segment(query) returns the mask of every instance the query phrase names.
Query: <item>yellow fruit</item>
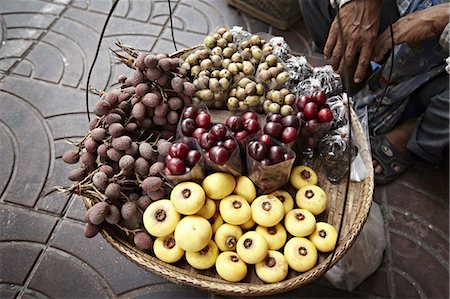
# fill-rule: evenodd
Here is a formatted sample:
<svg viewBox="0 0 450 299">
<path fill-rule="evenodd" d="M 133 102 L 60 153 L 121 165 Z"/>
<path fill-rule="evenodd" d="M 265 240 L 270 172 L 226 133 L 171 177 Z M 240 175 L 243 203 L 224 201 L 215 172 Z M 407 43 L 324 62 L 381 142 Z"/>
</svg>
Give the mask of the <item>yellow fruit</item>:
<svg viewBox="0 0 450 299">
<path fill-rule="evenodd" d="M 236 186 L 233 192 L 233 194 L 239 195 L 243 197 L 250 203 L 255 199 L 257 194 L 256 189 L 254 184 L 248 177 L 244 176 L 241 176 L 236 178 Z"/>
<path fill-rule="evenodd" d="M 173 205 L 170 200 L 166 199 L 161 199 L 150 204 L 146 209 L 143 214 L 143 222 L 144 226 L 148 233 L 154 236 L 159 237 L 165 236 L 173 233 L 176 227 L 180 220 L 180 215 L 175 209 Z"/>
<path fill-rule="evenodd" d="M 314 215 L 309 211 L 305 209 L 294 209 L 287 213 L 284 220 L 286 230 L 292 235 L 298 237 L 304 237 L 308 236 L 313 233 L 316 227 L 316 220 Z"/>
<path fill-rule="evenodd" d="M 252 212 L 250 206 L 246 200 L 242 197 L 238 195 L 229 195 L 221 200 L 219 208 L 220 213 L 224 221 L 230 224 L 239 225 L 243 224 L 249 220 L 252 216 Z"/>
<path fill-rule="evenodd" d="M 201 186 L 194 182 L 183 182 L 176 185 L 171 192 L 170 199 L 176 211 L 184 215 L 192 215 L 196 213 L 204 206 L 206 198 L 205 193 Z"/>
<path fill-rule="evenodd" d="M 242 235 L 239 239 L 236 247 L 236 251 L 239 256 L 245 263 L 250 264 L 255 264 L 260 262 L 266 257 L 268 250 L 268 243 L 262 235 L 257 232 L 253 231 L 249 231 Z"/>
<path fill-rule="evenodd" d="M 273 283 L 281 281 L 287 276 L 289 268 L 286 259 L 282 253 L 273 250 L 269 250 L 267 255 L 262 262 L 256 264 L 255 268 L 257 276 L 263 281 L 267 283 Z"/>
<path fill-rule="evenodd" d="M 206 247 L 197 252 L 186 252 L 185 256 L 187 261 L 193 268 L 201 270 L 209 269 L 214 265 L 219 254 L 219 251 L 217 246 L 211 239 Z"/>
<path fill-rule="evenodd" d="M 176 243 L 185 251 L 194 252 L 200 251 L 202 249 L 208 244 L 211 239 L 212 235 L 212 229 L 210 224 L 207 220 L 200 216 L 193 215 L 184 217 L 177 225 L 175 229 L 174 235 Z"/>
<path fill-rule="evenodd" d="M 210 200 L 212 199 L 207 198 L 204 205 L 196 214 L 197 215 L 201 216 L 206 219 L 209 219 L 215 214 L 216 210 L 216 201 Z"/>
<path fill-rule="evenodd" d="M 290 193 L 284 190 L 276 190 L 269 194 L 275 196 L 283 203 L 285 211 L 285 214 L 292 210 L 294 206 L 294 202 L 293 198 Z"/>
<path fill-rule="evenodd" d="M 221 253 L 220 253 L 216 260 L 216 270 L 220 277 L 228 281 L 233 282 L 237 282 L 243 279 L 247 274 L 247 266 L 245 262 L 240 258 L 237 253 L 230 251 L 226 251 Z"/>
<path fill-rule="evenodd" d="M 301 166 L 297 166 L 292 169 L 290 177 L 290 181 L 291 185 L 297 189 L 299 189 L 304 186 L 309 185 L 317 185 L 318 181 L 318 177 L 316 173 L 313 169 L 309 167 L 304 165 L 299 165 Z"/>
<path fill-rule="evenodd" d="M 218 228 L 215 234 L 215 241 L 217 245 L 221 251 L 233 251 L 236 249 L 236 245 L 238 240 L 242 235 L 242 229 L 238 226 L 225 223 Z"/>
<path fill-rule="evenodd" d="M 240 226 L 241 229 L 245 230 L 249 230 L 253 227 L 254 227 L 256 223 L 254 221 L 251 217 L 248 221 L 241 225 Z"/>
<path fill-rule="evenodd" d="M 213 234 L 215 234 L 218 228 L 224 223 L 223 219 L 218 211 L 213 215 L 214 216 L 209 219 L 208 220 L 211 225 Z"/>
<path fill-rule="evenodd" d="M 275 225 L 277 226 L 270 227 L 266 227 L 258 225 L 255 230 L 257 232 L 264 236 L 268 243 L 270 251 L 271 250 L 277 250 L 283 247 L 284 246 L 287 239 L 287 234 L 285 228 L 280 224 Z"/>
<path fill-rule="evenodd" d="M 324 190 L 318 186 L 312 185 L 308 185 L 303 187 L 298 190 L 295 198 L 297 206 L 302 209 L 305 209 L 311 212 L 312 214 L 317 215 L 321 214 L 326 209 L 327 205 L 327 198 L 326 194 Z"/>
<path fill-rule="evenodd" d="M 323 252 L 331 252 L 335 248 L 337 241 L 337 232 L 335 228 L 331 225 L 325 222 L 318 222 L 317 221 L 315 231 L 308 237 L 317 249 L 318 251 Z"/>
<path fill-rule="evenodd" d="M 174 263 L 181 259 L 184 254 L 184 250 L 181 249 L 176 243 L 173 234 L 162 237 L 158 237 L 155 241 L 153 245 L 153 250 L 157 258 L 167 263 Z"/>
<path fill-rule="evenodd" d="M 284 255 L 290 267 L 294 270 L 300 272 L 305 272 L 309 270 L 315 266 L 318 259 L 318 255 L 317 250 L 313 243 L 309 240 L 305 238 L 297 237 L 292 237 L 286 244 L 284 248 Z"/>
<path fill-rule="evenodd" d="M 251 206 L 252 216 L 253 219 L 257 224 L 268 227 L 274 226 L 279 223 L 282 219 L 285 213 L 284 207 L 280 200 L 276 196 L 268 195 L 262 195 L 257 198 L 253 201 Z"/>
<path fill-rule="evenodd" d="M 234 178 L 231 174 L 222 172 L 217 172 L 207 176 L 202 182 L 202 186 L 205 192 L 207 197 L 212 199 L 217 200 L 221 199 L 229 195 L 235 190 L 236 182 Z"/>
</svg>

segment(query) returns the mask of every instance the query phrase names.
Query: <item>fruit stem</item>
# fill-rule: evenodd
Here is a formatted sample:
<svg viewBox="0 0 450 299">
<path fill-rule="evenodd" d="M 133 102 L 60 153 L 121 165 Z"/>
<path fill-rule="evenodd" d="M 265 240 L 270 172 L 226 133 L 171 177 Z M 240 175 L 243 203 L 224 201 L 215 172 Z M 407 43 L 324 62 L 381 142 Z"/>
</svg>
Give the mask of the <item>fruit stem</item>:
<svg viewBox="0 0 450 299">
<path fill-rule="evenodd" d="M 226 239 L 226 244 L 228 248 L 234 248 L 236 245 L 237 241 L 235 237 L 233 236 L 228 236 L 227 241 Z"/>
<path fill-rule="evenodd" d="M 297 213 L 296 215 L 296 219 L 300 221 L 304 220 L 305 218 L 305 216 L 301 213 Z"/>
<path fill-rule="evenodd" d="M 304 247 L 300 247 L 298 250 L 300 255 L 305 256 L 308 254 L 307 249 Z"/>
<path fill-rule="evenodd" d="M 301 177 L 306 180 L 309 180 L 311 177 L 311 173 L 307 170 L 303 170 L 301 173 Z"/>
<path fill-rule="evenodd" d="M 235 209 L 238 209 L 242 207 L 242 203 L 236 200 L 232 202 L 232 204 Z"/>
<path fill-rule="evenodd" d="M 253 242 L 252 239 L 248 238 L 246 239 L 245 239 L 243 244 L 245 248 L 248 248 L 246 249 L 250 248 Z"/>
<path fill-rule="evenodd" d="M 325 238 L 327 235 L 326 231 L 322 229 L 322 231 L 321 229 L 318 233 L 320 237 Z"/>
<path fill-rule="evenodd" d="M 172 248 L 176 245 L 176 243 L 173 237 L 168 237 L 166 238 L 165 238 L 163 243 L 164 247 L 171 249 Z"/>
<path fill-rule="evenodd" d="M 272 204 L 268 201 L 263 201 L 261 205 L 263 210 L 268 211 L 270 211 L 272 207 Z"/>
<path fill-rule="evenodd" d="M 164 221 L 166 217 L 166 212 L 162 209 L 160 209 L 156 211 L 154 216 L 157 221 Z"/>
<path fill-rule="evenodd" d="M 190 190 L 186 188 L 187 189 L 182 190 L 182 191 L 181 193 L 184 198 L 187 199 L 191 196 L 191 190 Z"/>
<path fill-rule="evenodd" d="M 271 268 L 275 266 L 276 264 L 276 260 L 272 257 L 268 255 L 265 259 L 264 263 L 265 263 L 266 266 Z"/>
<path fill-rule="evenodd" d="M 306 198 L 311 199 L 313 196 L 314 198 L 314 192 L 311 190 L 306 190 L 305 194 Z"/>
</svg>

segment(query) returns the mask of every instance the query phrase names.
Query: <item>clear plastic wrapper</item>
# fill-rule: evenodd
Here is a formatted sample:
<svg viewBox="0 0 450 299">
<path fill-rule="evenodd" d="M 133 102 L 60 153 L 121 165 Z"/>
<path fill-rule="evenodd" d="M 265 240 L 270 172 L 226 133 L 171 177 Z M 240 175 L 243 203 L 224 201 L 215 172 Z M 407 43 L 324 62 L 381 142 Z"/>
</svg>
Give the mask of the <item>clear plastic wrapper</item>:
<svg viewBox="0 0 450 299">
<path fill-rule="evenodd" d="M 274 54 L 280 59 L 284 62 L 286 62 L 291 56 L 290 54 L 291 50 L 289 46 L 283 37 L 279 36 L 275 36 L 269 39 L 269 43 L 273 48 L 272 53 Z"/>
<path fill-rule="evenodd" d="M 316 149 L 319 143 L 324 136 L 330 131 L 333 122 L 320 123 L 315 120 L 306 121 L 301 119 L 300 137 L 300 141 L 304 148 L 311 147 L 313 150 Z"/>
<path fill-rule="evenodd" d="M 331 65 L 322 66 L 313 68 L 313 78 L 319 80 L 321 84 L 323 90 L 326 92 L 327 96 L 336 95 L 342 93 L 342 84 L 339 74 L 335 73 Z"/>
<path fill-rule="evenodd" d="M 229 31 L 231 32 L 236 43 L 239 44 L 244 40 L 248 39 L 248 38 L 253 34 L 243 29 L 243 27 L 239 26 L 233 26 Z"/>
<path fill-rule="evenodd" d="M 297 92 L 297 88 L 300 82 L 312 77 L 313 72 L 313 68 L 307 61 L 306 57 L 302 56 L 292 56 L 284 62 L 285 68 L 288 72 L 289 76 L 289 79 L 287 83 L 287 87 L 293 92 Z"/>
<path fill-rule="evenodd" d="M 187 145 L 190 150 L 196 150 L 200 152 L 200 157 L 198 161 L 191 167 L 189 171 L 185 173 L 180 175 L 176 175 L 172 174 L 166 170 L 162 174 L 169 184 L 175 185 L 181 182 L 188 181 L 192 181 L 200 183 L 204 179 L 205 175 L 204 166 L 204 159 L 203 152 L 197 141 L 193 138 L 187 137 L 182 137 L 178 139 L 177 138 L 177 142 L 181 142 Z"/>
<path fill-rule="evenodd" d="M 296 88 L 297 98 L 303 95 L 310 95 L 314 92 L 317 92 L 323 89 L 320 81 L 318 79 L 310 77 L 304 80 L 300 81 Z"/>
<path fill-rule="evenodd" d="M 249 155 L 247 146 L 246 155 L 247 175 L 254 183 L 257 187 L 261 193 L 266 194 L 271 192 L 280 188 L 288 182 L 290 175 L 296 156 L 295 152 L 277 141 L 272 141 L 277 145 L 281 146 L 283 148 L 283 152 L 287 155 L 289 155 L 289 158 L 283 161 L 276 164 L 266 165 L 254 159 Z"/>
<path fill-rule="evenodd" d="M 226 172 L 236 176 L 242 175 L 242 169 L 243 171 L 241 160 L 240 148 L 235 140 L 236 144 L 236 148 L 230 153 L 227 161 L 222 165 L 215 163 L 211 160 L 212 150 L 205 154 L 205 166 L 208 171 L 215 171 Z M 232 136 L 226 136 L 229 138 L 234 139 Z"/>
<path fill-rule="evenodd" d="M 348 99 L 346 93 L 338 95 L 332 96 L 327 99 L 326 103 L 330 108 L 333 114 L 333 124 L 332 129 L 335 129 L 343 126 L 347 124 L 348 124 Z"/>
</svg>

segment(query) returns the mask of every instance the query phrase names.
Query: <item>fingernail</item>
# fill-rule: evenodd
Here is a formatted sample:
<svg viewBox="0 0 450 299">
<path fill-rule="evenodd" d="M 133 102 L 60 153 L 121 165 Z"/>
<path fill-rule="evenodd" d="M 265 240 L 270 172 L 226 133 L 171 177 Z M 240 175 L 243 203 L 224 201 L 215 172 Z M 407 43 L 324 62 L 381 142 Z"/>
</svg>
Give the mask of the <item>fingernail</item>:
<svg viewBox="0 0 450 299">
<path fill-rule="evenodd" d="M 361 81 L 361 79 L 359 78 L 355 78 L 354 81 L 356 83 L 360 83 Z"/>
</svg>

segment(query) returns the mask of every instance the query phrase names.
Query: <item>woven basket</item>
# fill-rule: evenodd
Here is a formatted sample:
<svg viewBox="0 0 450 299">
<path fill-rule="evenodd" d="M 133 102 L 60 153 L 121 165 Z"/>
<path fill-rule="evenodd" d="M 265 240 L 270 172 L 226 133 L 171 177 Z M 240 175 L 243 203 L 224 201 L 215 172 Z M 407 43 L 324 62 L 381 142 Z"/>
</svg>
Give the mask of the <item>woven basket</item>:
<svg viewBox="0 0 450 299">
<path fill-rule="evenodd" d="M 298 0 L 279 0 L 275 1 L 271 0 L 227 0 L 228 4 L 252 16 L 281 30 L 287 30 L 298 22 L 302 17 L 299 5 Z"/>
<path fill-rule="evenodd" d="M 124 233 L 113 226 L 105 226 L 101 233 L 106 241 L 126 257 L 138 265 L 149 271 L 170 281 L 181 284 L 224 295 L 249 296 L 259 296 L 280 293 L 308 284 L 322 276 L 328 269 L 341 259 L 351 246 L 360 232 L 367 218 L 372 203 L 373 183 L 373 172 L 371 164 L 370 148 L 360 123 L 356 115 L 352 109 L 351 113 L 352 123 L 352 138 L 359 148 L 359 152 L 362 156 L 363 160 L 370 172 L 369 177 L 360 182 L 350 182 L 348 186 L 349 190 L 346 195 L 347 182 L 345 178 L 337 185 L 330 184 L 319 165 L 316 169 L 319 176 L 319 184 L 328 194 L 329 204 L 326 211 L 319 217 L 321 221 L 327 221 L 337 229 L 342 224 L 342 230 L 334 253 L 319 255 L 319 263 L 313 268 L 303 274 L 290 269 L 287 278 L 282 282 L 270 284 L 265 284 L 257 277 L 253 266 L 249 266 L 249 272 L 244 281 L 237 283 L 228 282 L 220 278 L 213 269 L 202 271 L 192 268 L 184 259 L 173 265 L 165 263 L 148 253 L 135 248 L 131 240 Z M 228 112 L 224 111 L 212 111 L 214 121 L 224 120 Z M 88 198 L 84 198 L 85 208 L 91 207 L 92 203 Z"/>
</svg>

